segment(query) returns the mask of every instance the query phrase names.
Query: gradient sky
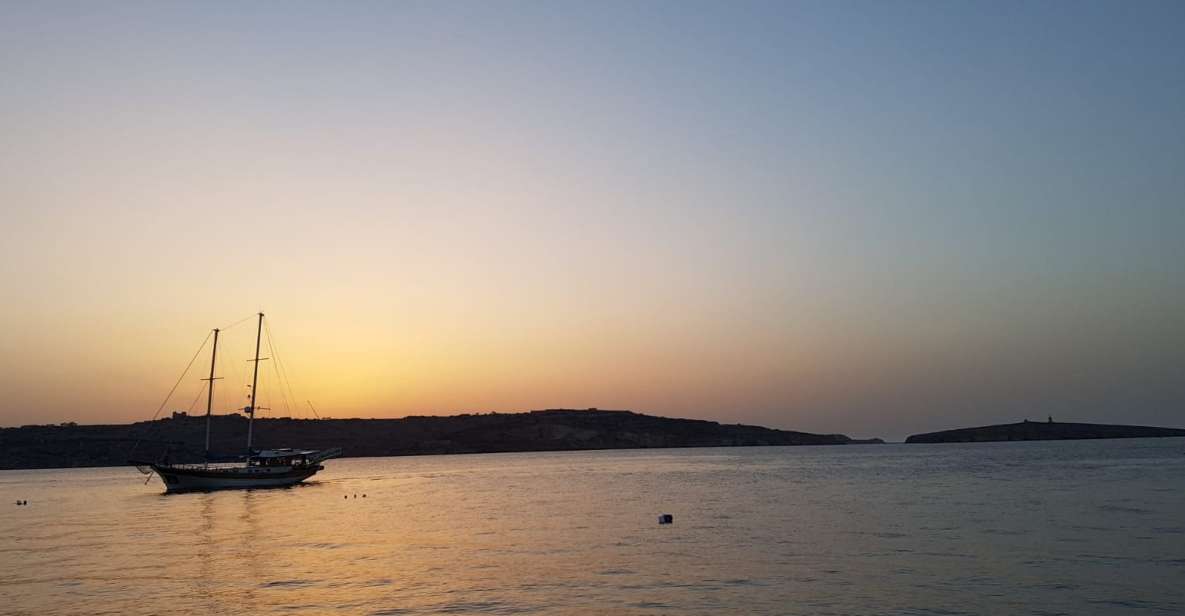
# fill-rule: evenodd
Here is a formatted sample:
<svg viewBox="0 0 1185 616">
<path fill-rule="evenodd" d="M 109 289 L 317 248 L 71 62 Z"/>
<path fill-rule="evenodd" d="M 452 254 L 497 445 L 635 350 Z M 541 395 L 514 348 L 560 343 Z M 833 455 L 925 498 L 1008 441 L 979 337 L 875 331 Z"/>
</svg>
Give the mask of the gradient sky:
<svg viewBox="0 0 1185 616">
<path fill-rule="evenodd" d="M 1034 418 L 1185 426 L 1185 2 L 830 2 L 808 3 L 312 2 L 6 2 L 0 5 L 0 424 L 148 420 L 208 331 L 265 309 L 299 400 L 311 399 L 323 415 L 350 417 L 589 406 L 894 439 L 915 432 Z M 244 324 L 228 332 L 222 369 L 235 378 L 245 370 L 252 331 Z M 228 378 L 216 411 L 241 406 L 242 385 Z M 187 408 L 201 386 L 194 372 L 168 408 Z"/>
</svg>

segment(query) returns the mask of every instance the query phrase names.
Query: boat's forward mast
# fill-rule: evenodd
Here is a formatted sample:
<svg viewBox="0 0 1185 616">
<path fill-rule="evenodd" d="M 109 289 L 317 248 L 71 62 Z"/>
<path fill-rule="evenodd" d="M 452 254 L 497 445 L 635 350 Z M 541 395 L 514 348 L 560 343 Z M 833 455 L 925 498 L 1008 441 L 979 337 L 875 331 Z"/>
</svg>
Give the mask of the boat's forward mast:
<svg viewBox="0 0 1185 616">
<path fill-rule="evenodd" d="M 215 371 L 217 351 L 220 329 L 216 328 L 213 331 L 213 342 L 209 378 L 204 380 L 208 381 L 207 393 L 208 393 L 206 417 L 205 447 L 204 458 L 207 462 L 210 458 L 211 429 L 212 411 L 214 381 L 220 378 L 215 376 Z"/>
</svg>

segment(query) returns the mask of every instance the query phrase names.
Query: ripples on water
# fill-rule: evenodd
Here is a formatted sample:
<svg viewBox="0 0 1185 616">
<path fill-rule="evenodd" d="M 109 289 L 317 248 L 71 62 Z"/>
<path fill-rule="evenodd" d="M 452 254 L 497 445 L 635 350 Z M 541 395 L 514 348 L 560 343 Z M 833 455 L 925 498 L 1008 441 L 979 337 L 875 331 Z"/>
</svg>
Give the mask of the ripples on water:
<svg viewBox="0 0 1185 616">
<path fill-rule="evenodd" d="M 539 453 L 335 460 L 310 484 L 290 489 L 163 495 L 157 479 L 146 485 L 134 468 L 0 472 L 0 614 L 283 613 L 287 614 L 736 613 L 835 614 L 1062 614 L 1185 613 L 1185 438 L 964 445 L 905 445 Z M 673 513 L 674 525 L 657 525 L 658 513 Z"/>
</svg>

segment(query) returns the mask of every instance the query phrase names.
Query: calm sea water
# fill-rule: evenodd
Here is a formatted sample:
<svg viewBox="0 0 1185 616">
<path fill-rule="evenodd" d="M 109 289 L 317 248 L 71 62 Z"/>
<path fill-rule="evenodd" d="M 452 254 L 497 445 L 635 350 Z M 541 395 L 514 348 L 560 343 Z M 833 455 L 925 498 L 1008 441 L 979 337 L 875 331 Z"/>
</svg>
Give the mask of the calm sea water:
<svg viewBox="0 0 1185 616">
<path fill-rule="evenodd" d="M 1185 438 L 1000 444 L 705 449 L 481 455 L 335 460 L 309 485 L 288 489 L 164 495 L 158 479 L 148 483 L 132 468 L 0 472 L 0 614 L 399 614 L 472 613 L 1069 614 L 1185 613 Z M 657 525 L 659 513 L 674 514 L 674 525 Z"/>
</svg>

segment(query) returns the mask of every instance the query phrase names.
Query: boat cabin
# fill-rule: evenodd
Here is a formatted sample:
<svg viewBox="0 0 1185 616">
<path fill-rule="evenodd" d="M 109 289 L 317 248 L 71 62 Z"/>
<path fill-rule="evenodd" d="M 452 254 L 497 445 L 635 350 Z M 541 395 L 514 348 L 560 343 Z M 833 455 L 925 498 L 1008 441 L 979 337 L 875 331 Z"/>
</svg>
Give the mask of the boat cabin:
<svg viewBox="0 0 1185 616">
<path fill-rule="evenodd" d="M 248 466 L 258 466 L 273 467 L 277 466 L 302 467 L 310 464 L 309 456 L 320 452 L 313 450 L 296 450 L 289 448 L 282 449 L 260 450 L 248 458 Z"/>
</svg>

